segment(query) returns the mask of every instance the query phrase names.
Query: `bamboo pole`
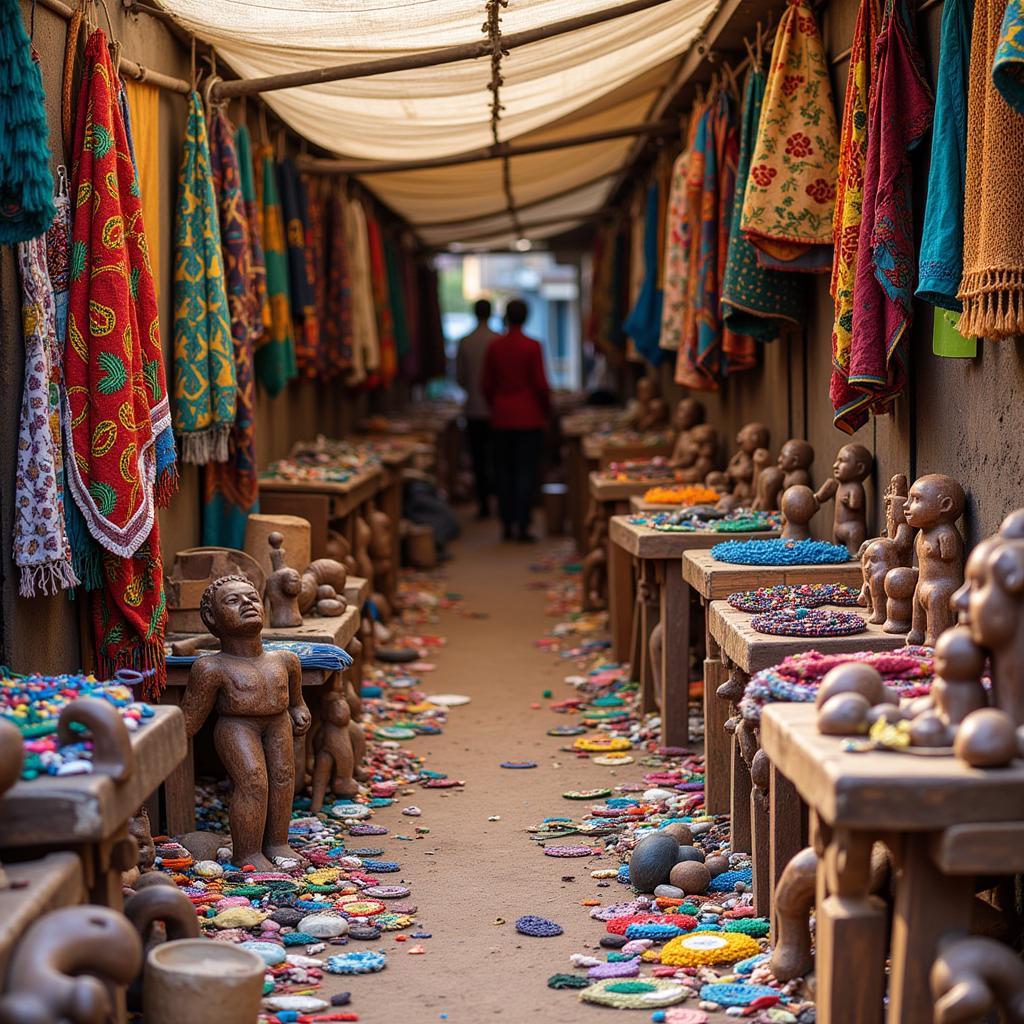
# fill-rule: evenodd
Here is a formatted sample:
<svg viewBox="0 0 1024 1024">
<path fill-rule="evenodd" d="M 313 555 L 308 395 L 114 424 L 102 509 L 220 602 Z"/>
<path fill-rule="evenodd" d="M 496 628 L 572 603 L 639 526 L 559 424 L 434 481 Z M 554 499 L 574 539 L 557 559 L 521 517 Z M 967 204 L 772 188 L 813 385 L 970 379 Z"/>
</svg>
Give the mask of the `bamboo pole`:
<svg viewBox="0 0 1024 1024">
<path fill-rule="evenodd" d="M 280 90 L 437 66 L 490 56 L 492 47 L 487 39 L 463 44 L 396 57 L 365 61 L 258 78 L 220 82 L 211 90 L 215 100 Z M 615 7 L 569 18 L 546 25 L 502 36 L 502 49 L 508 51 L 662 5 L 674 0 L 630 0 Z"/>
<path fill-rule="evenodd" d="M 377 163 L 339 159 L 300 157 L 297 162 L 301 170 L 314 173 L 361 175 L 382 174 L 447 167 L 553 151 L 638 135 L 670 135 L 678 132 L 678 125 L 667 120 L 652 123 L 636 124 L 606 131 L 523 144 L 502 143 L 456 154 L 414 161 Z"/>
</svg>

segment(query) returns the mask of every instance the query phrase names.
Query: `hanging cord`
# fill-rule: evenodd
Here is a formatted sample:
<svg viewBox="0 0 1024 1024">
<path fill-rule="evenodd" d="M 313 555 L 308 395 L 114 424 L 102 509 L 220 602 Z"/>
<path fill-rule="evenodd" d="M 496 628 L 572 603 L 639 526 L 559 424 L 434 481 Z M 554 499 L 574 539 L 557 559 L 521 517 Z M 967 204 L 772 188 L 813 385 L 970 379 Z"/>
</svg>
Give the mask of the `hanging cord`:
<svg viewBox="0 0 1024 1024">
<path fill-rule="evenodd" d="M 487 19 L 482 30 L 488 37 L 491 47 L 491 79 L 487 87 L 492 94 L 491 111 L 491 130 L 493 143 L 496 148 L 502 147 L 499 130 L 501 113 L 504 109 L 500 99 L 500 90 L 504 81 L 501 69 L 503 57 L 509 53 L 503 48 L 500 23 L 500 10 L 508 6 L 510 0 L 486 0 L 486 11 Z M 502 157 L 502 181 L 507 211 L 517 238 L 522 237 L 522 230 L 515 203 L 512 187 L 510 159 L 506 152 Z"/>
<path fill-rule="evenodd" d="M 73 9 L 69 22 L 66 38 L 61 97 L 61 125 L 65 160 L 72 160 L 71 150 L 73 143 L 73 110 L 72 99 L 74 68 L 83 18 L 85 0 L 81 0 Z"/>
</svg>

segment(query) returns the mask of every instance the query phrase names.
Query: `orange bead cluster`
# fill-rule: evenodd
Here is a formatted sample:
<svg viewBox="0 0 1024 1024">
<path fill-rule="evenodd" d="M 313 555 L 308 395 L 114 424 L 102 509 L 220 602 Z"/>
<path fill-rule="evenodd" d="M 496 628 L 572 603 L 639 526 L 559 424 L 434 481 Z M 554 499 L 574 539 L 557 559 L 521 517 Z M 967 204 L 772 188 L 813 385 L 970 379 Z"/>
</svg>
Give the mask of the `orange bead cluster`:
<svg viewBox="0 0 1024 1024">
<path fill-rule="evenodd" d="M 688 485 L 677 487 L 653 487 L 644 493 L 644 501 L 652 503 L 683 506 L 692 506 L 717 502 L 721 495 L 715 490 L 698 485 Z"/>
</svg>

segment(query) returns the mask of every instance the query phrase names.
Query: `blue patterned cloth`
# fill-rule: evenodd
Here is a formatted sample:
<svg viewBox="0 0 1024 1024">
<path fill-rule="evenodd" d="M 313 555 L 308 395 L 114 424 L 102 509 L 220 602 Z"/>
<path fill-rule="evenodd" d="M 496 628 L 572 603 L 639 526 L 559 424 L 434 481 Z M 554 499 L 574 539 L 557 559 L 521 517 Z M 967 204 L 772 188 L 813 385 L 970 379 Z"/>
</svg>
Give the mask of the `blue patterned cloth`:
<svg viewBox="0 0 1024 1024">
<path fill-rule="evenodd" d="M 624 331 L 633 339 L 640 354 L 653 366 L 659 366 L 665 353 L 659 346 L 662 319 L 663 291 L 659 286 L 658 233 L 659 190 L 657 183 L 652 183 L 648 191 L 645 219 L 644 238 L 645 273 L 640 291 L 635 304 L 623 324 Z"/>
<path fill-rule="evenodd" d="M 298 655 L 303 669 L 317 669 L 327 671 L 341 671 L 351 666 L 353 662 L 351 656 L 343 649 L 332 644 L 317 643 L 298 641 L 264 641 L 263 646 L 266 651 L 287 650 Z M 193 655 L 173 655 L 168 653 L 166 660 L 167 668 L 180 667 L 190 667 L 198 658 L 219 652 L 212 650 L 202 650 Z"/>
</svg>

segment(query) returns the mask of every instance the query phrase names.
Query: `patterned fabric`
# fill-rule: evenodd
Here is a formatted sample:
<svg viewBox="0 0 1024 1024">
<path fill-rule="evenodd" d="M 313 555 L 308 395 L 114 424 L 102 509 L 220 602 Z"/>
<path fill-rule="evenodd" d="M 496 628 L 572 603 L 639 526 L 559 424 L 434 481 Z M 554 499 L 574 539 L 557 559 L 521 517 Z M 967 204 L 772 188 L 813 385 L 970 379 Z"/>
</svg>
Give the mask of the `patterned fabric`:
<svg viewBox="0 0 1024 1024">
<path fill-rule="evenodd" d="M 213 187 L 217 201 L 227 296 L 230 312 L 237 394 L 236 417 L 230 434 L 229 457 L 225 463 L 209 463 L 204 472 L 204 504 L 202 522 L 203 545 L 243 548 L 248 515 L 258 511 L 258 479 L 256 466 L 254 344 L 262 325 L 253 282 L 252 249 L 249 225 L 242 194 L 239 162 L 233 139 L 233 128 L 222 108 L 216 107 L 211 117 L 210 132 L 210 151 Z"/>
<path fill-rule="evenodd" d="M 330 671 L 341 671 L 352 666 L 352 658 L 345 650 L 332 644 L 303 641 L 283 641 L 265 640 L 263 644 L 264 651 L 290 651 L 298 656 L 303 669 Z M 199 658 L 217 653 L 213 650 L 202 650 L 190 655 L 170 655 L 168 645 L 167 662 L 168 667 L 189 667 Z"/>
<path fill-rule="evenodd" d="M 741 230 L 742 211 L 766 85 L 765 73 L 758 65 L 748 73 L 741 116 L 741 131 L 727 256 L 721 296 L 724 328 L 733 334 L 748 336 L 759 342 L 770 342 L 778 336 L 783 321 L 799 325 L 805 299 L 803 283 L 799 276 L 762 268 L 757 261 L 757 250 Z"/>
<path fill-rule="evenodd" d="M 926 206 L 920 256 L 920 279 L 916 295 L 942 308 L 959 312 L 962 307 L 956 295 L 962 275 L 963 259 L 963 203 L 967 156 L 967 95 L 973 10 L 973 0 L 946 0 L 942 13 L 940 49 Z"/>
<path fill-rule="evenodd" d="M 287 157 L 277 167 L 281 212 L 284 224 L 292 321 L 295 331 L 295 357 L 298 373 L 308 378 L 316 378 L 319 346 L 319 325 L 316 314 L 315 288 L 308 259 L 306 242 L 307 220 L 305 190 L 293 161 Z"/>
<path fill-rule="evenodd" d="M 225 462 L 228 457 L 228 441 L 236 412 L 237 390 L 229 308 L 225 288 L 216 196 L 214 191 L 205 116 L 199 93 L 191 92 L 183 153 L 178 179 L 178 202 L 176 214 L 174 288 L 175 428 L 181 438 L 183 461 L 204 465 L 210 462 Z"/>
<path fill-rule="evenodd" d="M 396 352 L 400 363 L 409 353 L 411 344 L 405 306 L 405 300 L 401 270 L 401 254 L 396 241 L 388 234 L 383 235 L 384 252 L 387 269 L 388 295 L 390 300 L 394 330 Z"/>
<path fill-rule="evenodd" d="M 288 279 L 288 260 L 283 222 L 277 187 L 277 179 L 270 145 L 261 147 L 258 157 L 262 168 L 259 204 L 262 214 L 262 237 L 266 270 L 266 286 L 269 317 L 262 342 L 255 352 L 256 377 L 271 397 L 275 397 L 297 373 Z"/>
<path fill-rule="evenodd" d="M 54 219 L 53 191 L 54 185 L 49 163 L 50 154 L 43 87 L 40 67 L 31 49 L 18 0 L 0 0 L 0 139 L 4 140 L 0 148 L 0 244 L 13 244 L 35 238 L 45 233 Z"/>
<path fill-rule="evenodd" d="M 254 318 L 254 338 L 258 345 L 269 331 L 271 320 L 266 281 L 266 266 L 263 247 L 263 223 L 262 210 L 257 201 L 251 140 L 246 125 L 242 124 L 236 129 L 235 144 L 239 169 L 241 191 L 249 232 L 252 281 L 252 302 L 256 311 Z"/>
<path fill-rule="evenodd" d="M 68 330 L 65 354 L 66 403 L 64 411 L 70 490 L 93 536 L 104 548 L 104 588 L 94 594 L 93 616 L 99 672 L 108 677 L 122 666 L 152 671 L 151 690 L 158 691 L 166 680 L 162 645 L 166 614 L 155 505 L 169 501 L 170 471 L 157 483 L 156 437 L 171 429 L 154 287 L 147 256 L 138 186 L 119 102 L 119 84 L 102 30 L 95 30 L 87 41 L 74 138 L 73 190 L 75 195 Z"/>
<path fill-rule="evenodd" d="M 369 386 L 389 386 L 397 373 L 397 357 L 393 322 L 388 287 L 387 271 L 379 222 L 370 210 L 366 217 L 370 258 L 370 269 L 379 352 L 379 368 L 373 379 L 367 382 Z"/>
<path fill-rule="evenodd" d="M 662 317 L 663 294 L 658 284 L 659 270 L 658 262 L 659 202 L 659 191 L 657 182 L 652 182 L 647 191 L 644 222 L 642 259 L 644 271 L 641 286 L 635 302 L 623 325 L 625 332 L 633 339 L 640 354 L 653 366 L 657 367 L 662 361 L 663 353 L 659 346 L 659 340 Z"/>
<path fill-rule="evenodd" d="M 659 346 L 664 350 L 677 351 L 681 343 L 687 281 L 690 225 L 687 204 L 687 170 L 690 158 L 690 147 L 688 144 L 672 166 L 664 232 L 665 242 L 662 274 L 663 292 L 662 319 Z"/>
<path fill-rule="evenodd" d="M 877 415 L 887 413 L 905 385 L 905 342 L 912 318 L 916 269 L 911 191 L 912 179 L 910 156 L 932 124 L 933 98 L 913 36 L 912 17 L 906 0 L 897 0 L 888 11 L 877 44 L 876 76 L 871 97 L 862 213 L 857 258 L 850 368 L 837 425 L 852 432 L 866 421 L 869 410 Z"/>
<path fill-rule="evenodd" d="M 370 253 L 367 223 L 364 210 L 358 198 L 345 201 L 345 220 L 347 247 L 351 258 L 349 264 L 352 276 L 353 327 L 352 368 L 346 381 L 351 387 L 364 384 L 368 374 L 379 368 L 380 354 L 373 288 L 370 276 Z"/>
<path fill-rule="evenodd" d="M 1024 233 L 1017 229 L 1024 204 L 1024 138 L 1021 115 L 1007 103 L 993 79 L 992 66 L 1004 35 L 1007 0 L 976 0 L 973 25 L 969 73 L 967 170 L 964 203 L 964 272 L 958 293 L 964 308 L 957 327 L 962 335 L 997 340 L 1024 336 Z"/>
<path fill-rule="evenodd" d="M 741 219 L 742 230 L 772 265 L 825 273 L 831 261 L 831 229 L 836 190 L 837 132 L 827 59 L 815 17 L 807 0 L 791 1 L 780 22 L 772 52 L 768 81 Z"/>
<path fill-rule="evenodd" d="M 62 486 L 63 473 L 60 417 L 61 347 L 58 340 L 53 292 L 47 269 L 45 236 L 17 245 L 22 291 L 22 316 L 25 347 L 24 378 L 20 419 L 15 489 L 14 560 L 20 571 L 19 594 L 24 597 L 55 593 L 79 583 L 73 571 L 70 546 L 65 529 Z"/>
<path fill-rule="evenodd" d="M 144 222 L 147 228 L 148 252 L 155 286 L 159 297 L 160 263 L 162 253 L 160 229 L 160 204 L 162 195 L 161 154 L 160 88 L 150 83 L 124 80 L 124 94 L 130 113 L 131 124 L 135 130 L 131 142 L 139 182 Z"/>
<path fill-rule="evenodd" d="M 830 396 L 834 410 L 834 424 L 849 433 L 853 428 L 845 420 L 845 404 L 852 399 L 848 385 L 852 338 L 854 289 L 863 201 L 864 174 L 867 153 L 869 100 L 871 82 L 874 76 L 875 47 L 881 19 L 880 0 L 861 0 L 852 38 L 840 142 L 837 193 L 833 225 L 833 264 L 830 288 L 835 310 L 832 334 L 833 369 L 830 385 Z"/>
<path fill-rule="evenodd" d="M 1010 0 L 1006 7 L 993 62 L 992 76 L 995 85 L 1007 104 L 1018 113 L 1024 113 L 1024 6 L 1020 0 Z"/>
<path fill-rule="evenodd" d="M 352 342 L 352 305 L 349 257 L 344 227 L 344 210 L 340 194 L 334 182 L 322 177 L 319 184 L 324 212 L 323 253 L 322 257 L 324 286 L 318 290 L 318 313 L 321 325 L 322 377 L 328 381 L 334 380 L 350 367 Z"/>
</svg>

